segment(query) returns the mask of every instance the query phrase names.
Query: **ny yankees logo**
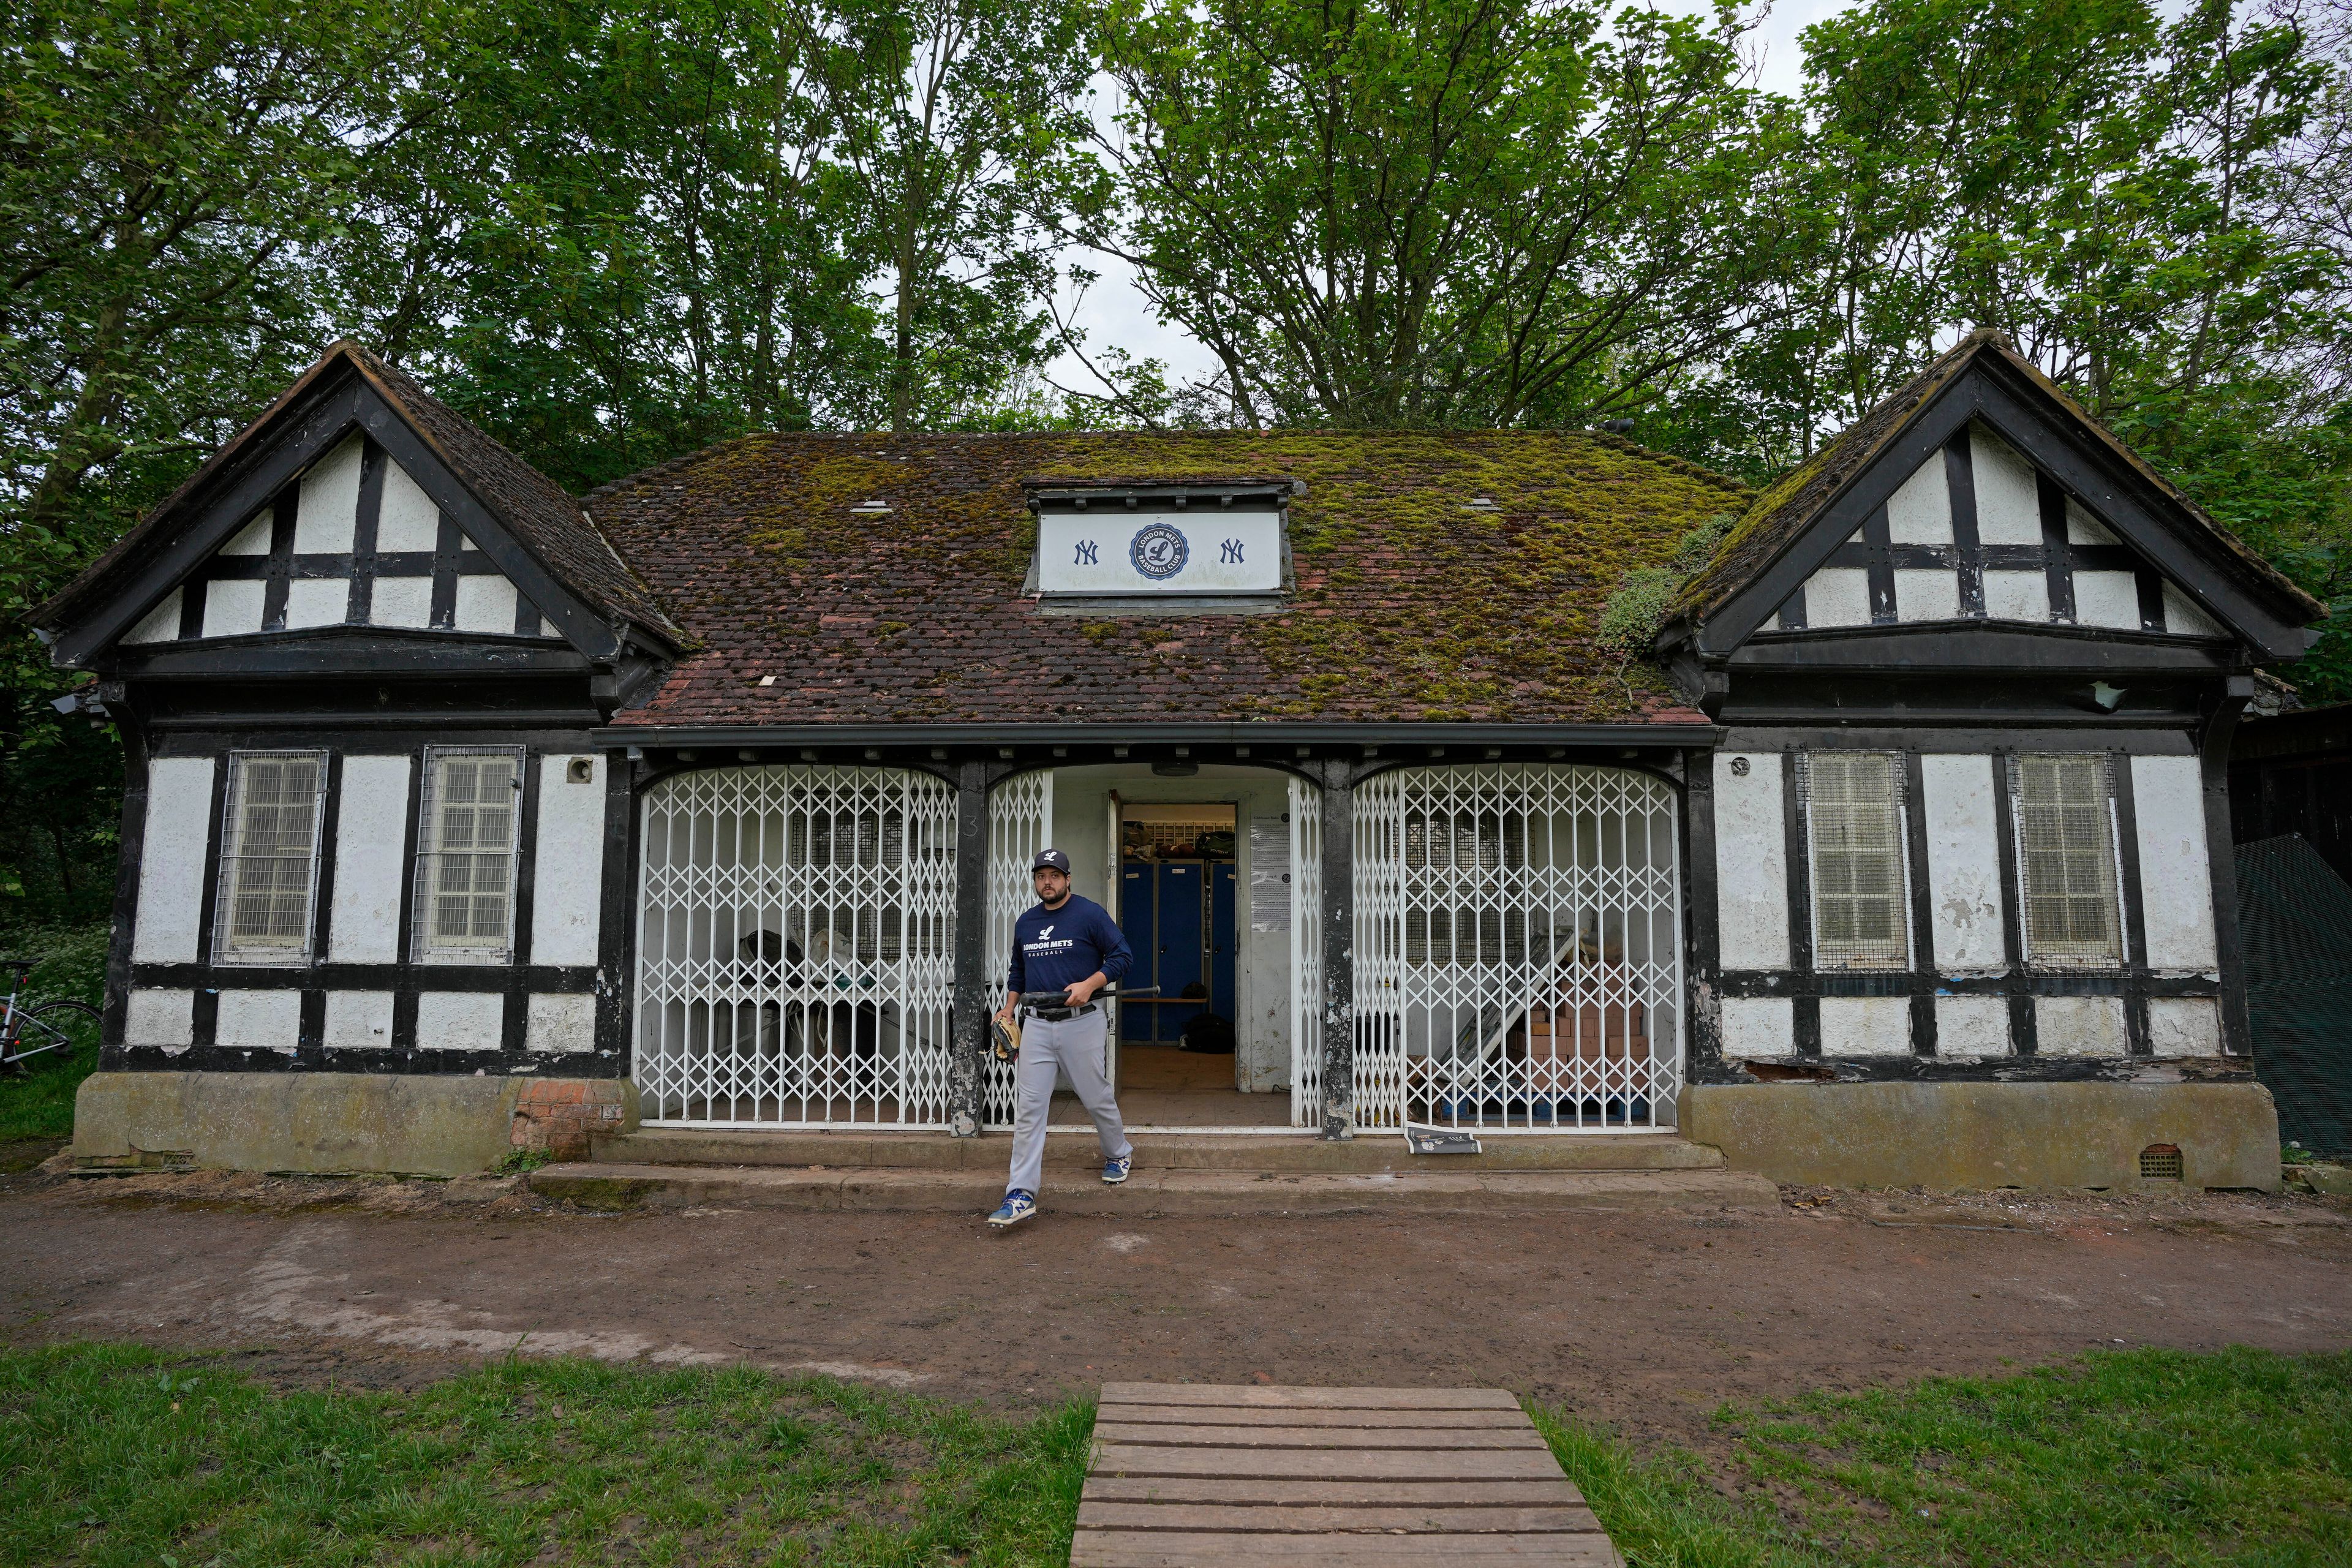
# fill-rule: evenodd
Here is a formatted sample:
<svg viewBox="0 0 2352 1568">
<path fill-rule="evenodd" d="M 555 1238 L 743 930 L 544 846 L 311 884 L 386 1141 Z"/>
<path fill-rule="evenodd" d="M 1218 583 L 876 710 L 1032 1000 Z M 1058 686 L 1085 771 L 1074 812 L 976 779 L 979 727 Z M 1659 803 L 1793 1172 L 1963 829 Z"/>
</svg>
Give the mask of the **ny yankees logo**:
<svg viewBox="0 0 2352 1568">
<path fill-rule="evenodd" d="M 1093 541 L 1081 541 L 1076 545 L 1074 564 L 1094 565 L 1097 563 L 1097 543 Z"/>
<path fill-rule="evenodd" d="M 1240 563 L 1244 562 L 1243 542 L 1237 539 L 1226 539 L 1222 545 L 1221 563 Z"/>
</svg>

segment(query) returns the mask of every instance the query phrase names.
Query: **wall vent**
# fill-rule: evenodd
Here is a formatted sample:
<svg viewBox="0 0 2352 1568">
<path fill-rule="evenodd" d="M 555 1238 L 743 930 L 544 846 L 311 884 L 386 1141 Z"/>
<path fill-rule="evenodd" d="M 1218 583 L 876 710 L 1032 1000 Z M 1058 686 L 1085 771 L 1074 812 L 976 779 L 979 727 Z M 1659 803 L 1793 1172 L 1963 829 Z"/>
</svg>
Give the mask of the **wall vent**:
<svg viewBox="0 0 2352 1568">
<path fill-rule="evenodd" d="M 2138 1158 L 2139 1174 L 2142 1180 L 2179 1182 L 2184 1179 L 2183 1155 L 2179 1146 L 2171 1144 L 2153 1144 L 2142 1150 Z"/>
</svg>

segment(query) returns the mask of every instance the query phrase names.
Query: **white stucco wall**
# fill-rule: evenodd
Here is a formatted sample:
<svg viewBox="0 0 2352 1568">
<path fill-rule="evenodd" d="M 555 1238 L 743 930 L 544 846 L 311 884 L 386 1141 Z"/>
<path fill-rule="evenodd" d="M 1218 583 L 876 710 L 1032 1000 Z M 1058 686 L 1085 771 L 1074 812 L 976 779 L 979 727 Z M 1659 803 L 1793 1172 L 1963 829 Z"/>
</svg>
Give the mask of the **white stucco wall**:
<svg viewBox="0 0 2352 1568">
<path fill-rule="evenodd" d="M 2211 1057 L 2222 1054 L 2218 1002 L 2211 998 L 2153 998 L 2149 1004 L 2149 1033 L 2152 1054 L 2158 1058 Z"/>
<path fill-rule="evenodd" d="M 1946 462 L 1942 451 L 1934 452 L 1889 499 L 1886 505 L 1890 542 L 1896 543 L 1948 544 L 1954 540 Z"/>
<path fill-rule="evenodd" d="M 1970 448 L 1979 542 L 1986 544 L 2040 545 L 2042 533 L 2037 480 L 2032 466 L 2004 442 L 1979 427 L 1971 427 Z"/>
<path fill-rule="evenodd" d="M 330 991 L 326 998 L 323 1045 L 331 1048 L 383 1048 L 392 1046 L 394 998 L 391 992 Z"/>
<path fill-rule="evenodd" d="M 370 625 L 416 629 L 428 627 L 431 620 L 432 580 L 430 576 L 379 576 L 372 584 Z"/>
<path fill-rule="evenodd" d="M 1931 754 L 1921 757 L 1925 827 L 1934 963 L 1941 972 L 1982 972 L 2000 968 L 2005 964 L 2004 910 L 2000 875 L 2000 845 L 1992 758 L 1988 755 Z"/>
<path fill-rule="evenodd" d="M 224 988 L 218 993 L 214 1043 L 222 1047 L 293 1051 L 299 1047 L 300 992 L 296 989 Z"/>
<path fill-rule="evenodd" d="M 356 435 L 339 445 L 304 475 L 299 491 L 294 546 L 295 553 L 344 553 L 352 550 L 364 447 Z"/>
<path fill-rule="evenodd" d="M 2126 1054 L 2127 1039 L 2123 1000 L 2109 996 L 2042 996 L 2035 998 L 2037 1053 L 2044 1057 L 2118 1057 Z"/>
<path fill-rule="evenodd" d="M 266 584 L 258 579 L 224 579 L 206 584 L 201 633 L 205 637 L 258 633 L 262 626 Z"/>
<path fill-rule="evenodd" d="M 1906 569 L 1894 571 L 1898 620 L 1904 621 L 1948 620 L 1958 618 L 1959 613 L 1958 573 L 1948 569 Z"/>
<path fill-rule="evenodd" d="M 416 1046 L 422 1049 L 499 1050 L 502 1042 L 504 997 L 496 992 L 425 993 L 419 995 Z"/>
<path fill-rule="evenodd" d="M 334 851 L 336 868 L 330 921 L 329 957 L 335 963 L 393 963 L 399 958 L 401 931 L 408 914 L 403 892 L 406 878 L 405 849 L 412 762 L 407 756 L 348 755 L 343 761 Z"/>
<path fill-rule="evenodd" d="M 126 644 L 146 644 L 177 639 L 183 604 L 183 590 L 175 588 L 127 633 L 121 640 Z"/>
<path fill-rule="evenodd" d="M 1721 1004 L 1722 1054 L 1727 1058 L 1785 1058 L 1794 1055 L 1792 1002 L 1784 997 L 1742 998 L 1725 998 Z"/>
<path fill-rule="evenodd" d="M 2218 961 L 2200 761 L 2189 756 L 2135 756 L 2130 760 L 2148 963 L 2153 968 L 2205 971 L 2215 969 Z"/>
<path fill-rule="evenodd" d="M 1783 809 L 1781 757 L 1775 752 L 1742 753 L 1717 752 L 1713 759 L 1717 849 L 1717 914 L 1721 965 L 1729 970 L 1786 968 L 1790 962 L 1786 829 Z M 1743 756 L 1749 766 L 1745 778 L 1735 773 L 1733 763 Z"/>
<path fill-rule="evenodd" d="M 132 947 L 134 963 L 190 963 L 195 961 L 211 818 L 215 761 L 210 758 L 163 758 L 150 763 L 145 823 L 139 859 L 139 888 Z"/>
<path fill-rule="evenodd" d="M 512 635 L 516 626 L 518 597 L 514 585 L 501 575 L 473 574 L 457 578 L 453 624 L 457 631 Z"/>
<path fill-rule="evenodd" d="M 595 1049 L 593 995 L 535 994 L 527 998 L 526 1048 L 535 1052 L 584 1052 Z"/>
<path fill-rule="evenodd" d="M 1906 997 L 1824 997 L 1819 1002 L 1822 1056 L 1830 1058 L 1860 1057 L 1902 1057 L 1911 1054 L 1910 1003 Z"/>
<path fill-rule="evenodd" d="M 376 547 L 379 553 L 432 552 L 438 547 L 438 507 L 415 480 L 395 462 L 387 462 L 383 491 L 380 504 Z"/>
<path fill-rule="evenodd" d="M 127 1047 L 159 1047 L 168 1048 L 185 1048 L 194 1042 L 194 992 L 182 989 L 134 988 L 128 993 L 123 1041 Z"/>
<path fill-rule="evenodd" d="M 1978 1059 L 2011 1055 L 2008 1000 L 1999 996 L 1942 995 L 1937 999 L 1937 1056 Z"/>
<path fill-rule="evenodd" d="M 2051 620 L 2047 574 L 2042 571 L 1985 571 L 1983 577 L 1988 618 L 2042 624 Z"/>
<path fill-rule="evenodd" d="M 2076 625 L 2134 630 L 2141 628 L 2137 577 L 2128 572 L 2075 570 L 2073 574 Z"/>
<path fill-rule="evenodd" d="M 341 625 L 347 618 L 351 591 L 348 578 L 310 578 L 289 581 L 286 623 L 288 629 Z"/>
<path fill-rule="evenodd" d="M 541 964 L 593 965 L 597 961 L 604 846 L 606 758 L 590 753 L 578 756 L 590 770 L 587 782 L 570 782 L 569 772 L 574 754 L 546 755 L 540 762 L 538 826 L 533 849 L 534 900 L 530 937 L 530 961 Z"/>
<path fill-rule="evenodd" d="M 1835 567 L 1818 570 L 1806 584 L 1806 622 L 1810 628 L 1870 625 L 1872 620 L 1867 572 L 1862 568 Z"/>
</svg>

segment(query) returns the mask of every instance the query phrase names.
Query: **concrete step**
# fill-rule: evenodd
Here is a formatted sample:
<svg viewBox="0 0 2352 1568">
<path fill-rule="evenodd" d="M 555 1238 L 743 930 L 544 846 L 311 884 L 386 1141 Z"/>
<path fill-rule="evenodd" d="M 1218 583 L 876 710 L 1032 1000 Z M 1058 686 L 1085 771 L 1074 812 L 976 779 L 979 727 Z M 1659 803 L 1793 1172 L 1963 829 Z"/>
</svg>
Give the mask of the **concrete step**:
<svg viewBox="0 0 2352 1568">
<path fill-rule="evenodd" d="M 1373 1214 L 1487 1214 L 1562 1209 L 1631 1210 L 1666 1208 L 1778 1210 L 1778 1189 L 1763 1176 L 1718 1169 L 1649 1172 L 1502 1170 L 1357 1174 L 1156 1168 L 1138 1170 L 1126 1184 L 1113 1188 L 1078 1176 L 1048 1182 L 1041 1205 L 1051 1212 L 1096 1215 L 1192 1217 Z M 733 1167 L 585 1162 L 545 1166 L 528 1178 L 533 1192 L 597 1209 L 713 1207 L 985 1214 L 1002 1196 L 1002 1171 Z"/>
<path fill-rule="evenodd" d="M 1666 1133 L 1517 1136 L 1485 1138 L 1479 1155 L 1413 1156 L 1396 1133 L 1367 1134 L 1345 1142 L 1325 1142 L 1309 1134 L 1206 1134 L 1138 1132 L 1132 1135 L 1139 1169 L 1373 1174 L 1411 1171 L 1480 1172 L 1512 1171 L 1653 1172 L 1721 1168 L 1720 1151 Z M 938 1132 L 866 1132 L 851 1131 L 709 1131 L 658 1127 L 597 1140 L 591 1158 L 599 1163 L 660 1164 L 1003 1172 L 1010 1156 L 1009 1138 L 1002 1133 L 961 1140 Z M 1050 1168 L 1099 1167 L 1101 1155 L 1091 1131 L 1049 1133 L 1045 1159 Z"/>
</svg>

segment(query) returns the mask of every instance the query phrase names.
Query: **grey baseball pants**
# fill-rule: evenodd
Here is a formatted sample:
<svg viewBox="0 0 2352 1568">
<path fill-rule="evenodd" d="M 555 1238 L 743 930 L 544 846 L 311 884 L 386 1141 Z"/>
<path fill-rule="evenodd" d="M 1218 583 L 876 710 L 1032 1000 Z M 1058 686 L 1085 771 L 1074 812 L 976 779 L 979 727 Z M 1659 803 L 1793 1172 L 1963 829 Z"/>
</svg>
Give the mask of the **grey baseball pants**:
<svg viewBox="0 0 2352 1568">
<path fill-rule="evenodd" d="M 1021 1051 L 1015 1067 L 1016 1112 L 1008 1192 L 1018 1188 L 1034 1194 L 1040 1190 L 1049 1109 L 1058 1073 L 1066 1074 L 1093 1121 L 1106 1161 L 1132 1154 L 1114 1094 L 1105 1076 L 1107 1014 L 1099 1007 L 1058 1022 L 1030 1016 L 1023 1018 Z"/>
</svg>

